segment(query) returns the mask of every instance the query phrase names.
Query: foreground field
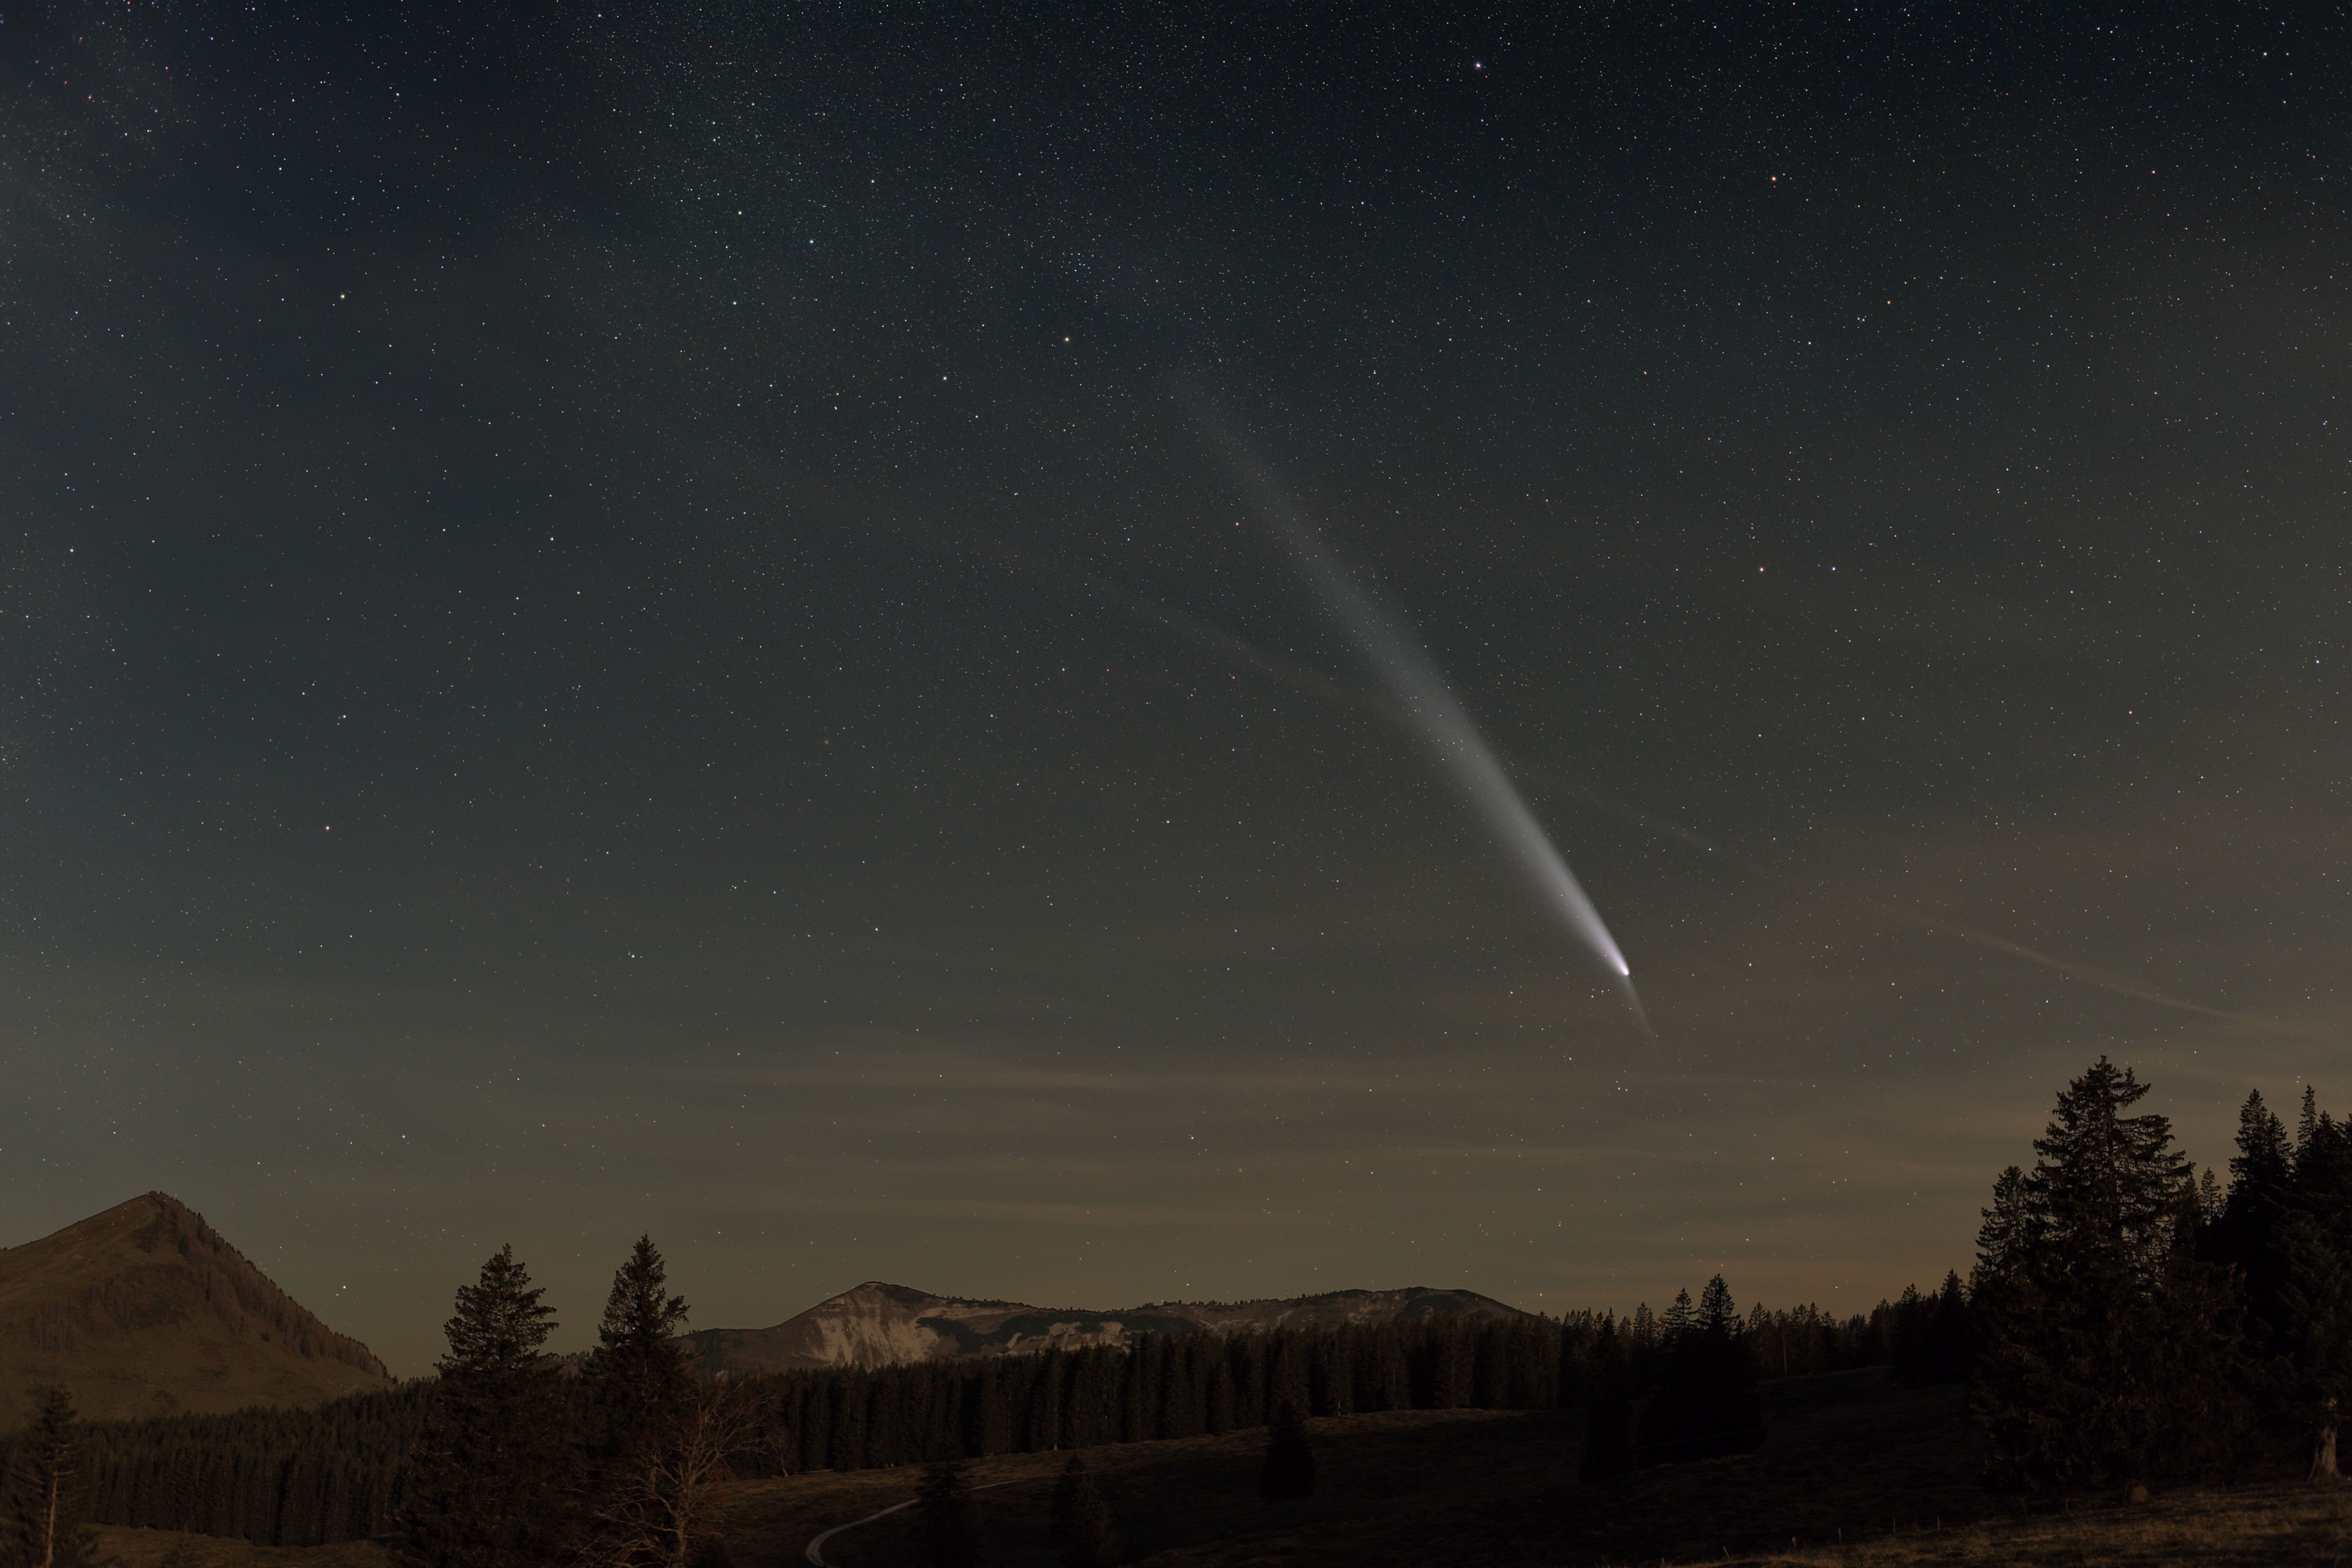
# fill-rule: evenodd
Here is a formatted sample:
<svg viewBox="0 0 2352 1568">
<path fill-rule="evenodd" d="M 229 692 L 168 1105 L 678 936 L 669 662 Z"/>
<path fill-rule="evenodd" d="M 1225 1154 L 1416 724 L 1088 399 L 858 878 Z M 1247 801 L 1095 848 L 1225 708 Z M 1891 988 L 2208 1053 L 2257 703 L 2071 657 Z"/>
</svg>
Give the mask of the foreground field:
<svg viewBox="0 0 2352 1568">
<path fill-rule="evenodd" d="M 1989 1507 L 1975 1483 L 1977 1455 L 1956 1389 L 1902 1390 L 1871 1373 L 1813 1379 L 1772 1391 L 1772 1436 L 1759 1455 L 1636 1473 L 1594 1488 L 1575 1483 L 1583 1432 L 1580 1415 L 1464 1411 L 1388 1413 L 1310 1423 L 1322 1478 L 1315 1498 L 1269 1508 L 1255 1493 L 1264 1433 L 1087 1449 L 1084 1456 L 1116 1518 L 1130 1561 L 1167 1568 L 1280 1562 L 1296 1565 L 1560 1563 L 1737 1554 L 1978 1519 Z M 910 1497 L 915 1473 L 887 1471 L 747 1483 L 737 1494 L 727 1531 L 730 1550 L 745 1568 L 799 1564 L 812 1536 Z M 1065 1455 L 1026 1455 L 975 1463 L 972 1474 L 1004 1568 L 1043 1568 L 1052 1562 L 1045 1510 Z M 835 1536 L 825 1554 L 845 1568 L 881 1568 L 910 1560 L 909 1519 L 903 1514 Z"/>
<path fill-rule="evenodd" d="M 1943 1568 L 1947 1565 L 2016 1565 L 2020 1568 L 2075 1568 L 2087 1563 L 2107 1568 L 2168 1568 L 2172 1565 L 2277 1564 L 2352 1564 L 2352 1489 L 2275 1485 L 2216 1491 L 2194 1490 L 2155 1498 L 2144 1505 L 2080 1510 L 2023 1520 L 2006 1520 L 1848 1545 L 1842 1550 L 1772 1553 L 1732 1560 L 1745 1564 L 1784 1564 L 1790 1568 Z"/>
<path fill-rule="evenodd" d="M 1464 1568 L 1747 1563 L 1844 1568 L 1924 1568 L 1932 1564 L 2352 1563 L 2352 1496 L 2279 1485 L 2160 1495 L 2148 1504 L 2014 1516 L 1977 1487 L 1979 1454 L 1958 1389 L 1899 1389 L 1875 1372 L 1798 1381 L 1769 1391 L 1771 1435 L 1759 1453 L 1637 1473 L 1589 1488 L 1574 1480 L 1583 1436 L 1579 1415 L 1460 1411 L 1396 1413 L 1319 1420 L 1309 1425 L 1322 1479 L 1314 1499 L 1268 1507 L 1255 1495 L 1264 1433 L 1095 1448 L 1083 1454 L 1118 1521 L 1129 1563 L 1146 1568 Z M 909 1499 L 918 1476 L 906 1469 L 747 1482 L 734 1490 L 726 1537 L 740 1568 L 799 1568 L 812 1537 Z M 1050 1568 L 1047 1500 L 1066 1454 L 1003 1457 L 971 1467 L 1001 1568 Z M 843 1568 L 897 1568 L 916 1559 L 904 1512 L 832 1537 L 824 1554 Z"/>
<path fill-rule="evenodd" d="M 2096 1499 L 2020 1516 L 1978 1489 L 1980 1455 L 1958 1389 L 1906 1390 L 1870 1371 L 1797 1381 L 1767 1389 L 1771 1435 L 1757 1454 L 1640 1472 L 1588 1488 L 1574 1479 L 1583 1436 L 1579 1415 L 1413 1411 L 1318 1420 L 1309 1425 L 1321 1478 L 1314 1498 L 1268 1507 L 1255 1496 L 1264 1432 L 1084 1450 L 1118 1526 L 1128 1563 L 1141 1568 L 1633 1568 L 1633 1564 L 1784 1564 L 1793 1568 L 2210 1564 L 2352 1565 L 2352 1490 L 2271 1484 L 2163 1493 L 2139 1506 Z M 812 1538 L 910 1499 L 919 1472 L 905 1468 L 746 1481 L 730 1486 L 723 1534 L 737 1568 L 801 1568 Z M 291 1550 L 166 1531 L 103 1528 L 100 1551 L 120 1568 L 161 1568 L 178 1544 L 192 1548 L 172 1568 L 394 1568 L 389 1553 L 373 1542 Z M 994 1458 L 971 1467 L 1001 1568 L 1051 1568 L 1046 1506 L 1066 1453 Z M 917 1559 L 903 1512 L 832 1537 L 824 1554 L 842 1568 L 906 1568 Z"/>
<path fill-rule="evenodd" d="M 176 1548 L 184 1549 L 173 1568 L 394 1568 L 392 1553 L 374 1542 L 354 1542 L 300 1548 L 280 1548 L 257 1545 L 246 1540 L 158 1530 L 98 1526 L 100 1562 L 113 1568 L 159 1568 Z"/>
<path fill-rule="evenodd" d="M 1337 1418 L 1312 1424 L 1328 1478 L 1323 1495 L 1298 1507 L 1269 1510 L 1255 1495 L 1264 1433 L 1098 1447 L 1081 1451 L 1115 1513 L 1130 1561 L 1179 1546 L 1346 1519 L 1372 1502 L 1384 1483 L 1411 1487 L 1409 1472 L 1438 1457 L 1450 1468 L 1525 1462 L 1528 1416 L 1481 1412 L 1423 1412 Z M 919 1472 L 899 1470 L 818 1475 L 743 1484 L 733 1500 L 725 1536 L 739 1568 L 780 1568 L 803 1563 L 808 1540 L 827 1528 L 862 1518 L 911 1497 Z M 1052 1563 L 1045 1514 L 1053 1483 L 1069 1456 L 1053 1453 L 997 1458 L 970 1467 L 992 1534 L 1003 1568 Z M 908 1518 L 901 1514 L 835 1537 L 825 1549 L 829 1559 L 848 1568 L 877 1568 L 911 1561 Z M 1343 1478 L 1332 1466 L 1342 1453 L 1353 1473 Z"/>
</svg>

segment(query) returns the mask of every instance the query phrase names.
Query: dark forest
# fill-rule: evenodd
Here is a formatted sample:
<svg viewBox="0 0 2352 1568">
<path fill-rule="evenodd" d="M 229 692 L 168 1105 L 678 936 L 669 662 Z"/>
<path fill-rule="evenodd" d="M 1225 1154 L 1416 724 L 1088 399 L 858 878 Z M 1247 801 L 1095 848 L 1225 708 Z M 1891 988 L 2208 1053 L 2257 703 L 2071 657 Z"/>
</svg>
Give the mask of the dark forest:
<svg viewBox="0 0 2352 1568">
<path fill-rule="evenodd" d="M 617 1272 L 593 1352 L 564 1362 L 542 1351 L 552 1316 L 521 1263 L 503 1251 L 460 1294 L 437 1377 L 315 1408 L 78 1425 L 62 1395 L 0 1453 L 19 1513 L 43 1487 L 64 1488 L 80 1521 L 184 1530 L 284 1546 L 386 1538 L 420 1563 L 643 1557 L 665 1532 L 674 1559 L 707 1547 L 710 1489 L 737 1476 L 947 1465 L 980 1458 L 1268 1428 L 1295 1433 L 1300 1419 L 1400 1409 L 1583 1410 L 1582 1479 L 1752 1449 L 1764 1440 L 1759 1384 L 1877 1366 L 1910 1384 L 1963 1382 L 1990 1447 L 1983 1484 L 1999 1492 L 2053 1495 L 2221 1473 L 2233 1455 L 2305 1444 L 2313 1479 L 2335 1478 L 2336 1416 L 2352 1381 L 2352 1127 L 2320 1110 L 2309 1091 L 2292 1133 L 2256 1092 L 2246 1100 L 2227 1185 L 2181 1155 L 2164 1117 L 2133 1111 L 2147 1087 L 2103 1058 L 2062 1094 L 2031 1171 L 2013 1165 L 1996 1179 L 1973 1269 L 1842 1320 L 1812 1307 L 1740 1313 L 1720 1276 L 1664 1309 L 1488 1320 L 1463 1316 L 1263 1334 L 1149 1336 L 1129 1345 L 710 1382 L 694 1377 L 676 1338 L 687 1314 L 649 1238 Z"/>
</svg>

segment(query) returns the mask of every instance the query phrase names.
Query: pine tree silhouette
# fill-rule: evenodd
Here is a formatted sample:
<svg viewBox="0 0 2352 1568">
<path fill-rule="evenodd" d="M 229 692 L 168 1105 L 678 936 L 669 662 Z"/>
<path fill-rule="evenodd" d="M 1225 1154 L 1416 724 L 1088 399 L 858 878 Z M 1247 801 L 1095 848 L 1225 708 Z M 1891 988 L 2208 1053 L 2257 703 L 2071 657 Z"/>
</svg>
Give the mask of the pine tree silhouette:
<svg viewBox="0 0 2352 1568">
<path fill-rule="evenodd" d="M 1678 1289 L 1675 1299 L 1661 1318 L 1659 1331 L 1663 1347 L 1670 1351 L 1676 1349 L 1685 1342 L 1692 1331 L 1696 1321 L 1694 1304 L 1686 1289 Z"/>
<path fill-rule="evenodd" d="M 2297 1205 L 2297 1152 L 2290 1143 L 2284 1125 L 2254 1089 L 2241 1108 L 2236 1153 L 2229 1163 L 2232 1179 L 2219 1219 L 2204 1247 L 2213 1259 L 2235 1267 L 2244 1283 L 2249 1326 L 2259 1342 L 2279 1328 L 2279 1294 L 2284 1283 L 2283 1230 Z M 2303 1143 L 2306 1150 L 2318 1126 L 2314 1106 Z"/>
<path fill-rule="evenodd" d="M 83 1522 L 84 1479 L 74 1406 L 68 1389 L 54 1386 L 44 1393 L 41 1405 L 13 1447 L 6 1520 L 9 1568 L 91 1568 L 97 1549 L 96 1534 Z"/>
<path fill-rule="evenodd" d="M 2288 1170 L 2283 1158 L 2284 1130 L 2266 1129 L 2255 1150 L 2248 1150 L 2247 1118 L 2242 1116 L 2242 1160 L 2232 1161 L 2231 1226 L 2222 1256 L 2240 1266 L 2248 1280 L 2250 1336 L 2256 1350 L 2271 1357 L 2270 1397 L 2275 1415 L 2309 1431 L 2311 1446 L 2309 1478 L 2315 1482 L 2337 1481 L 2336 1431 L 2352 1399 L 2352 1128 L 2317 1109 L 2315 1090 L 2306 1086 L 2299 1134 Z"/>
<path fill-rule="evenodd" d="M 583 1370 L 583 1379 L 598 1428 L 595 1436 L 600 1458 L 613 1458 L 674 1424 L 689 1401 L 692 1373 L 677 1341 L 690 1310 L 683 1298 L 667 1295 L 665 1260 L 648 1237 L 641 1237 L 614 1279 L 599 1330 L 599 1341 Z"/>
<path fill-rule="evenodd" d="M 1648 1466 L 1751 1450 L 1763 1440 L 1761 1408 L 1756 1391 L 1756 1363 L 1725 1280 L 1718 1275 L 1710 1279 L 1695 1307 L 1686 1290 L 1678 1292 L 1664 1321 L 1664 1342 L 1657 1373 L 1641 1426 L 1638 1463 Z"/>
<path fill-rule="evenodd" d="M 2311 1432 L 2310 1480 L 2332 1482 L 2341 1479 L 2336 1453 L 2337 1429 L 2346 1411 L 2352 1410 L 2352 1258 L 2338 1227 L 2324 1225 L 2311 1214 L 2297 1214 L 2283 1227 L 2278 1246 L 2283 1266 L 2273 1342 L 2285 1364 L 2286 1402 Z"/>
<path fill-rule="evenodd" d="M 2328 1113 L 2320 1112 L 2309 1134 L 2298 1147 L 2294 1162 L 2290 1205 L 2295 1211 L 2320 1216 L 2352 1216 L 2352 1123 L 2339 1122 Z"/>
<path fill-rule="evenodd" d="M 1973 1356 L 1973 1331 L 1969 1304 L 1963 1283 L 1956 1271 L 1948 1271 L 1935 1300 L 1927 1369 L 1928 1381 L 1945 1384 L 1966 1382 Z"/>
<path fill-rule="evenodd" d="M 439 1361 L 432 1420 L 411 1457 L 399 1551 L 424 1568 L 534 1568 L 551 1556 L 562 1521 L 560 1495 L 564 1424 L 559 1373 L 541 1354 L 553 1315 L 509 1246 L 485 1262 L 478 1282 L 457 1291 L 457 1312 L 445 1327 L 449 1350 Z"/>
<path fill-rule="evenodd" d="M 1889 1364 L 1905 1383 L 1916 1384 L 1929 1381 L 1929 1365 L 1932 1356 L 1933 1303 L 1913 1285 L 1908 1285 L 1892 1305 L 1893 1329 Z"/>
<path fill-rule="evenodd" d="M 2194 1258 L 2193 1180 L 2164 1116 L 2126 1114 L 2148 1089 L 2104 1057 L 2061 1094 L 2031 1174 L 2004 1171 L 1981 1230 L 1974 1311 L 1985 1331 L 1971 1399 L 1993 1442 L 1989 1479 L 1998 1485 L 2029 1489 L 2137 1483 L 2180 1469 L 2195 1460 L 2199 1446 L 2226 1443 L 2235 1407 L 2230 1386 L 2238 1380 L 2234 1291 L 2216 1268 Z"/>
</svg>

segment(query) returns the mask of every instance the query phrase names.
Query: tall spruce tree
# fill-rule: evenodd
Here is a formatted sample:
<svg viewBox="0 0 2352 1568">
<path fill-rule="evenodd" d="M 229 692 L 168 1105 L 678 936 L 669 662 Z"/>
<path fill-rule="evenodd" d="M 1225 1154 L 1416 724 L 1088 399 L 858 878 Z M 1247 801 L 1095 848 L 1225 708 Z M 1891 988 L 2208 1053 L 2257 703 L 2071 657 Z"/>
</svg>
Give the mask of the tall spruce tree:
<svg viewBox="0 0 2352 1568">
<path fill-rule="evenodd" d="M 96 1563 L 97 1537 L 84 1521 L 85 1474 L 74 1405 L 67 1388 L 50 1387 L 25 1431 L 14 1442 L 7 1485 L 6 1561 L 11 1568 L 89 1568 Z"/>
<path fill-rule="evenodd" d="M 1957 1271 L 1948 1271 L 1935 1301 L 1928 1375 L 1930 1381 L 1946 1384 L 1966 1382 L 1973 1352 L 1973 1332 L 1969 1299 Z"/>
<path fill-rule="evenodd" d="M 2235 1155 L 2228 1162 L 2232 1178 L 2219 1218 L 2204 1247 L 2209 1256 L 2237 1269 L 2244 1288 L 2250 1330 L 2259 1344 L 2279 1329 L 2279 1302 L 2285 1266 L 2282 1247 L 2284 1226 L 2297 1207 L 2296 1156 L 2281 1120 L 2267 1108 L 2258 1089 L 2251 1092 L 2241 1110 Z"/>
<path fill-rule="evenodd" d="M 1890 1351 L 1890 1363 L 1901 1380 L 1915 1384 L 1932 1381 L 1934 1304 L 1913 1285 L 1907 1285 L 1893 1305 L 1893 1330 Z"/>
<path fill-rule="evenodd" d="M 554 1316 L 509 1246 L 485 1262 L 477 1283 L 458 1289 L 456 1314 L 445 1327 L 449 1349 L 437 1363 L 433 1415 L 410 1459 L 398 1551 L 425 1568 L 534 1568 L 552 1555 L 563 1519 L 561 1492 L 565 1432 L 560 1373 L 541 1352 Z"/>
<path fill-rule="evenodd" d="M 2310 1432 L 2310 1478 L 2330 1483 L 2341 1478 L 2336 1460 L 2336 1432 L 2352 1395 L 2352 1127 L 2318 1110 L 2315 1090 L 2306 1085 L 2289 1189 L 2266 1207 L 2268 1258 L 2274 1274 L 2266 1310 L 2258 1313 L 2257 1348 L 2268 1353 L 2269 1386 L 2277 1414 Z"/>
<path fill-rule="evenodd" d="M 2029 1200 L 2023 1171 L 2011 1164 L 1996 1178 L 1991 1205 L 1983 1210 L 1970 1293 L 1979 1328 L 1979 1357 L 1971 1382 L 1970 1403 L 1990 1442 L 1986 1479 L 1998 1489 L 2025 1489 L 2039 1484 L 2048 1467 L 2039 1455 L 2051 1426 L 2044 1392 L 2051 1380 L 2043 1345 L 2046 1310 L 2042 1289 L 2041 1261 L 2046 1250 L 2041 1216 Z"/>
<path fill-rule="evenodd" d="M 1764 1436 L 1755 1359 L 1743 1337 L 1744 1329 L 1725 1280 L 1718 1275 L 1710 1279 L 1695 1307 L 1686 1291 L 1679 1292 L 1666 1316 L 1666 1338 L 1656 1377 L 1641 1426 L 1640 1463 L 1646 1466 L 1753 1450 Z"/>
<path fill-rule="evenodd" d="M 1679 1289 L 1660 1320 L 1659 1331 L 1664 1348 L 1671 1352 L 1680 1346 L 1693 1331 L 1696 1321 L 1696 1309 L 1687 1289 Z"/>
<path fill-rule="evenodd" d="M 2104 1057 L 2060 1095 L 2032 1174 L 2004 1171 L 1980 1231 L 1976 1307 L 1985 1344 L 1971 1399 L 1992 1440 L 1991 1480 L 2021 1489 L 2095 1486 L 2152 1480 L 2194 1463 L 2200 1442 L 2221 1441 L 2235 1414 L 2231 1390 L 2236 1329 L 2232 1289 L 2217 1270 L 2193 1258 L 2192 1177 L 2161 1114 L 2126 1114 L 2148 1090 Z"/>
<path fill-rule="evenodd" d="M 665 1260 L 648 1237 L 641 1236 L 614 1279 L 599 1330 L 599 1341 L 582 1372 L 594 1426 L 593 1436 L 599 1460 L 613 1460 L 675 1428 L 691 1404 L 692 1374 L 684 1350 L 677 1342 L 690 1311 L 684 1299 L 667 1294 Z"/>
<path fill-rule="evenodd" d="M 2310 1479 L 2317 1483 L 2341 1480 L 2336 1453 L 2338 1426 L 2352 1405 L 2352 1260 L 2343 1227 L 2326 1225 L 2310 1213 L 2294 1215 L 2281 1230 L 2278 1248 L 2283 1266 L 2272 1344 L 2278 1355 L 2284 1404 L 2311 1433 Z"/>
<path fill-rule="evenodd" d="M 2338 1121 L 2330 1113 L 2320 1112 L 2299 1145 L 2294 1162 L 2291 1206 L 2297 1212 L 2312 1215 L 2324 1225 L 2352 1222 L 2352 1123 Z"/>
</svg>

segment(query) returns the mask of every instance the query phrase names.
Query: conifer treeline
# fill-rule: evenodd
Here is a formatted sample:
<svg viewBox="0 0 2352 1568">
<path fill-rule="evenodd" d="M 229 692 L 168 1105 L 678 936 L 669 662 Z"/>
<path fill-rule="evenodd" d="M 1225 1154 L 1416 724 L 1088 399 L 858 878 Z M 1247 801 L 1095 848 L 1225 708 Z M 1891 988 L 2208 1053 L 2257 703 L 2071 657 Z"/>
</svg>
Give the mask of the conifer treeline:
<svg viewBox="0 0 2352 1568">
<path fill-rule="evenodd" d="M 1131 1345 L 875 1369 L 828 1369 L 752 1380 L 765 1412 L 764 1442 L 774 1461 L 791 1469 L 886 1468 L 940 1459 L 1217 1434 L 1269 1426 L 1286 1405 L 1311 1416 L 1412 1408 L 1551 1409 L 1581 1402 L 1594 1321 L 1586 1314 L 1565 1324 L 1542 1318 L 1484 1321 L 1459 1318 L 1232 1336 L 1147 1337 Z"/>
<path fill-rule="evenodd" d="M 1286 1405 L 1312 1416 L 1412 1408 L 1558 1409 L 1582 1406 L 1612 1375 L 1638 1398 L 1666 1375 L 1677 1310 L 1643 1308 L 1625 1319 L 1592 1312 L 1489 1321 L 1457 1317 L 1246 1335 L 1143 1338 L 1132 1345 L 874 1369 L 831 1369 L 748 1379 L 743 1389 L 758 1415 L 751 1445 L 731 1461 L 738 1473 L 864 1468 L 1267 1427 Z M 425 1428 L 435 1385 L 424 1383 L 308 1409 L 275 1409 L 88 1425 L 83 1444 L 87 1517 L 96 1522 L 183 1530 L 290 1546 L 365 1538 L 390 1531 L 403 1501 L 408 1458 Z M 1841 1321 L 1813 1307 L 1748 1315 L 1737 1338 L 1756 1375 L 1767 1378 L 1885 1364 L 1917 1380 L 1946 1375 L 1929 1347 L 1954 1310 L 1965 1337 L 1965 1304 L 1954 1278 L 1940 1297 L 1906 1291 L 1901 1300 Z M 568 1425 L 589 1424 L 593 1413 L 567 1407 Z M 0 1474 L 10 1457 L 0 1438 Z"/>
<path fill-rule="evenodd" d="M 188 1531 L 279 1545 L 303 1545 L 367 1538 L 385 1531 L 396 1506 L 405 1458 L 425 1427 L 430 1391 L 418 1384 L 400 1391 L 359 1394 L 309 1409 L 257 1408 L 228 1414 L 88 1424 L 81 1436 L 82 1507 L 92 1522 Z M 0 1439 L 0 1474 L 14 1468 L 13 1443 Z"/>
<path fill-rule="evenodd" d="M 1581 1310 L 1561 1320 L 1448 1318 L 1243 1335 L 1145 1338 L 1130 1347 L 1056 1351 L 990 1360 L 794 1373 L 753 1380 L 764 1415 L 761 1445 L 770 1463 L 793 1470 L 883 1468 L 999 1454 L 1208 1435 L 1268 1426 L 1286 1405 L 1311 1417 L 1405 1409 L 1461 1408 L 1543 1410 L 1581 1407 L 1617 1362 L 1636 1397 L 1677 1376 L 1701 1399 L 1700 1385 L 1752 1388 L 1756 1379 L 1886 1364 L 1910 1382 L 1953 1382 L 1967 1376 L 1969 1332 L 1966 1296 L 1955 1273 L 1935 1297 L 1907 1289 L 1901 1300 L 1841 1321 L 1811 1306 L 1728 1320 L 1715 1332 L 1716 1360 L 1696 1373 L 1671 1353 L 1685 1331 L 1675 1306 L 1661 1316 L 1642 1306 L 1630 1319 Z M 1678 1308 L 1696 1331 L 1700 1312 L 1685 1292 Z"/>
<path fill-rule="evenodd" d="M 1990 1484 L 2021 1492 L 2137 1485 L 2241 1465 L 2288 1432 L 2307 1439 L 2312 1480 L 2338 1480 L 2337 1430 L 2352 1401 L 2352 1127 L 2320 1111 L 2308 1088 L 2294 1138 L 2256 1091 L 2244 1103 L 2227 1193 L 2209 1170 L 2200 1177 L 2176 1145 L 2166 1116 L 2134 1110 L 2149 1088 L 2104 1057 L 2060 1094 L 2032 1171 L 2011 1165 L 1997 1179 L 1981 1229 L 1969 1302 L 1979 1329 L 1971 1403 L 1990 1440 Z"/>
</svg>

